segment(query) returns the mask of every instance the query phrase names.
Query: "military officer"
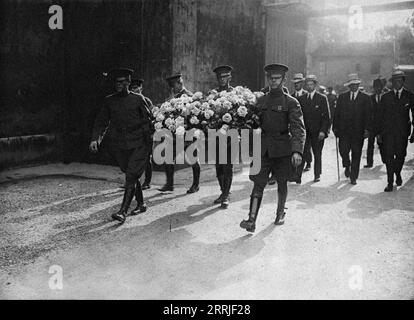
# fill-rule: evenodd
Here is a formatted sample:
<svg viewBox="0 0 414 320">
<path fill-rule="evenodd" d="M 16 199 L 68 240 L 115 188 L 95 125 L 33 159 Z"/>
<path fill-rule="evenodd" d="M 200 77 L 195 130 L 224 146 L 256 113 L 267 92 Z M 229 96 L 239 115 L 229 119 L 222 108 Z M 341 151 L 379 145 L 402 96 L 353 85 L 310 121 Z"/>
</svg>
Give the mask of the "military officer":
<svg viewBox="0 0 414 320">
<path fill-rule="evenodd" d="M 254 232 L 256 220 L 263 196 L 263 191 L 266 185 L 270 171 L 273 170 L 278 184 L 278 204 L 276 214 L 275 224 L 283 224 L 285 215 L 285 206 L 288 190 L 287 184 L 291 163 L 296 167 L 299 166 L 302 160 L 302 155 L 306 134 L 301 108 L 298 101 L 289 95 L 283 92 L 282 85 L 288 70 L 287 66 L 280 64 L 269 64 L 264 67 L 270 89 L 268 93 L 258 99 L 257 105 L 261 113 L 260 117 L 261 121 L 262 136 L 261 141 L 261 169 L 258 175 L 250 175 L 250 179 L 255 183 L 251 194 L 249 214 L 248 219 L 241 222 L 240 227 L 245 229 L 249 232 Z"/>
<path fill-rule="evenodd" d="M 410 118 L 409 114 L 411 109 L 411 115 L 414 119 L 414 94 L 405 88 L 404 89 L 405 73 L 401 70 L 396 69 L 393 73 L 391 78 L 392 86 L 392 90 L 384 94 L 380 102 L 380 122 L 378 139 L 382 142 L 382 151 L 386 166 L 388 184 L 384 191 L 389 192 L 393 191 L 394 175 L 395 174 L 397 186 L 401 186 L 403 182 L 401 176 L 401 172 L 405 159 L 408 140 L 411 130 Z M 414 142 L 411 136 L 410 142 Z"/>
<path fill-rule="evenodd" d="M 137 181 L 144 171 L 146 160 L 150 151 L 151 133 L 151 122 L 152 118 L 149 109 L 150 106 L 142 95 L 133 93 L 128 89 L 131 82 L 131 74 L 135 71 L 127 68 L 119 68 L 109 71 L 108 76 L 115 81 L 115 93 L 106 97 L 103 107 L 97 117 L 95 121 L 90 148 L 93 152 L 97 152 L 98 148 L 98 141 L 104 132 L 109 128 L 108 134 L 109 142 L 112 151 L 121 169 L 125 174 L 126 179 L 124 195 L 120 210 L 112 215 L 112 218 L 123 223 L 125 219 L 134 194 L 137 201 L 137 207 L 131 213 L 132 216 L 146 211 L 146 206 L 144 202 L 141 186 Z"/>
<path fill-rule="evenodd" d="M 219 156 L 221 149 L 219 145 L 219 140 L 217 137 L 216 142 L 216 175 L 221 191 L 220 196 L 216 199 L 214 201 L 215 204 L 221 204 L 221 208 L 227 208 L 229 204 L 230 200 L 230 191 L 232 183 L 233 175 L 233 162 L 231 158 L 231 141 L 228 137 L 227 144 L 227 149 L 223 152 L 227 152 L 227 163 L 219 163 Z M 214 68 L 213 71 L 216 75 L 218 86 L 215 90 L 219 92 L 224 91 L 230 92 L 234 89 L 230 84 L 232 77 L 231 73 L 233 69 L 230 65 L 221 65 Z"/>
<path fill-rule="evenodd" d="M 349 91 L 339 95 L 335 112 L 335 116 L 333 122 L 333 129 L 335 136 L 339 138 L 339 150 L 342 160 L 343 167 L 345 168 L 345 176 L 350 178 L 351 184 L 356 185 L 359 173 L 362 150 L 364 139 L 368 138 L 371 122 L 371 118 L 370 114 L 372 109 L 371 100 L 366 93 L 359 91 L 359 85 L 361 82 L 357 74 L 350 74 L 347 81 L 344 85 L 348 87 Z M 351 161 L 349 156 L 351 151 Z"/>
<path fill-rule="evenodd" d="M 171 90 L 171 94 L 170 98 L 179 98 L 183 95 L 191 96 L 194 94 L 185 88 L 181 73 L 176 73 L 165 78 Z M 174 189 L 174 175 L 175 169 L 174 164 L 167 164 L 166 162 L 165 167 L 166 179 L 166 183 L 163 187 L 157 190 L 162 192 L 173 191 Z M 193 179 L 193 183 L 187 191 L 188 194 L 194 193 L 199 191 L 199 185 L 200 173 L 201 169 L 198 161 L 192 165 Z M 175 160 L 175 154 L 174 157 Z"/>
<path fill-rule="evenodd" d="M 152 148 L 151 148 L 147 161 L 145 168 L 145 179 L 142 185 L 142 190 L 145 190 L 150 189 L 151 185 L 150 187 L 152 176 Z M 130 90 L 133 92 L 138 94 L 142 94 L 144 80 L 135 78 L 131 80 Z M 153 106 L 152 101 L 147 97 L 143 95 L 145 100 L 146 100 L 148 105 Z M 151 106 L 150 110 L 150 112 L 152 108 Z"/>
<path fill-rule="evenodd" d="M 326 96 L 315 90 L 318 83 L 317 77 L 314 75 L 308 75 L 306 78 L 306 86 L 309 91 L 306 95 L 299 96 L 299 102 L 302 108 L 303 115 L 306 129 L 306 140 L 304 150 L 309 153 L 311 148 L 315 159 L 314 163 L 314 182 L 319 182 L 322 171 L 322 152 L 324 144 L 324 140 L 328 137 L 331 123 L 328 101 Z M 299 175 L 297 183 L 301 184 L 301 175 L 304 164 L 303 162 L 299 168 Z"/>
<path fill-rule="evenodd" d="M 373 160 L 374 150 L 375 138 L 378 134 L 379 118 L 379 107 L 380 101 L 382 97 L 383 89 L 385 85 L 385 81 L 379 77 L 379 78 L 373 80 L 373 84 L 374 94 L 370 95 L 372 104 L 371 119 L 372 123 L 371 127 L 372 129 L 369 133 L 367 148 L 367 164 L 363 167 L 368 168 L 373 168 Z"/>
</svg>

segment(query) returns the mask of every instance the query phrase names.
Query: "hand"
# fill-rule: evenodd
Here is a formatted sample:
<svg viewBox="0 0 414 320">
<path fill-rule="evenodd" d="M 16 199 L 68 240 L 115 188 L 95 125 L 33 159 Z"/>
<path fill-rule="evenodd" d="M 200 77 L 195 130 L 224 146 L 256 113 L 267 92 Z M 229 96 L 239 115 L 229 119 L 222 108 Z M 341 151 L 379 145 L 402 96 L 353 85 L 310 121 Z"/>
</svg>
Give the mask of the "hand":
<svg viewBox="0 0 414 320">
<path fill-rule="evenodd" d="M 298 153 L 296 152 L 292 154 L 292 156 L 291 160 L 294 167 L 298 167 L 302 162 L 302 156 Z"/>
<path fill-rule="evenodd" d="M 414 134 L 412 134 L 409 140 L 410 143 L 414 143 Z"/>
<path fill-rule="evenodd" d="M 382 136 L 381 135 L 377 135 L 376 137 L 378 145 L 379 144 L 383 143 L 382 142 Z"/>
<path fill-rule="evenodd" d="M 364 139 L 370 138 L 369 137 L 369 131 L 368 130 L 364 130 L 364 136 L 363 134 Z"/>
<path fill-rule="evenodd" d="M 89 147 L 92 152 L 95 153 L 98 151 L 98 143 L 96 140 L 91 142 Z"/>
<path fill-rule="evenodd" d="M 325 139 L 326 135 L 324 132 L 320 132 L 318 138 L 319 141 L 323 141 L 321 140 Z"/>
</svg>

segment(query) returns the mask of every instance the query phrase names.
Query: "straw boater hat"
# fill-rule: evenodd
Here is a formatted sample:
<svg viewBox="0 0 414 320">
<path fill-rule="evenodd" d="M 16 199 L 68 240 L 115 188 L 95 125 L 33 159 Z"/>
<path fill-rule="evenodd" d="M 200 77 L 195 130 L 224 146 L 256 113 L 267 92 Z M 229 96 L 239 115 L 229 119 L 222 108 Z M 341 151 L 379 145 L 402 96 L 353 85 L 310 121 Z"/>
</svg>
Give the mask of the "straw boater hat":
<svg viewBox="0 0 414 320">
<path fill-rule="evenodd" d="M 305 79 L 305 81 L 313 81 L 315 83 L 319 82 L 318 81 L 316 75 L 307 75 Z"/>
<path fill-rule="evenodd" d="M 403 78 L 404 81 L 406 76 L 406 75 L 403 70 L 395 69 L 397 70 L 394 70 L 390 79 L 388 80 L 390 81 L 397 78 Z"/>
<path fill-rule="evenodd" d="M 344 86 L 348 86 L 352 84 L 360 84 L 362 81 L 359 79 L 358 74 L 354 73 L 353 74 L 349 74 L 348 76 L 348 80 L 344 85 Z"/>
<path fill-rule="evenodd" d="M 296 83 L 304 81 L 305 79 L 302 73 L 296 73 L 291 81 L 291 82 Z"/>
</svg>

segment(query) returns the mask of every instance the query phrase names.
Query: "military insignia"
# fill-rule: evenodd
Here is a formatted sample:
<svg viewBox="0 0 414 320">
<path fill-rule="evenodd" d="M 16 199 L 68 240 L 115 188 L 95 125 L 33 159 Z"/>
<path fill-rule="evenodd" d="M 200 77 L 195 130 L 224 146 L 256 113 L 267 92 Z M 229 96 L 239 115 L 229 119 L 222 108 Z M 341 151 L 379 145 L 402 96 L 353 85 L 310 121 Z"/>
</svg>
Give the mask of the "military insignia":
<svg viewBox="0 0 414 320">
<path fill-rule="evenodd" d="M 280 111 L 282 111 L 282 106 L 278 105 L 280 106 L 277 106 L 277 110 Z"/>
</svg>

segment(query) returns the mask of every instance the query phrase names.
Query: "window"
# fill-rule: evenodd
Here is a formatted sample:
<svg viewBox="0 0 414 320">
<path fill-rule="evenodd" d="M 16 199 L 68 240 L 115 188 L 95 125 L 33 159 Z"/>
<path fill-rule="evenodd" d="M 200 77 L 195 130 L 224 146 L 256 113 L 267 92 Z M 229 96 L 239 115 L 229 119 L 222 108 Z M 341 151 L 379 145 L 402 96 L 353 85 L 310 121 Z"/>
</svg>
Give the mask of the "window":
<svg viewBox="0 0 414 320">
<path fill-rule="evenodd" d="M 380 70 L 381 64 L 380 60 L 374 60 L 372 61 L 371 62 L 371 74 L 380 74 Z"/>
</svg>

